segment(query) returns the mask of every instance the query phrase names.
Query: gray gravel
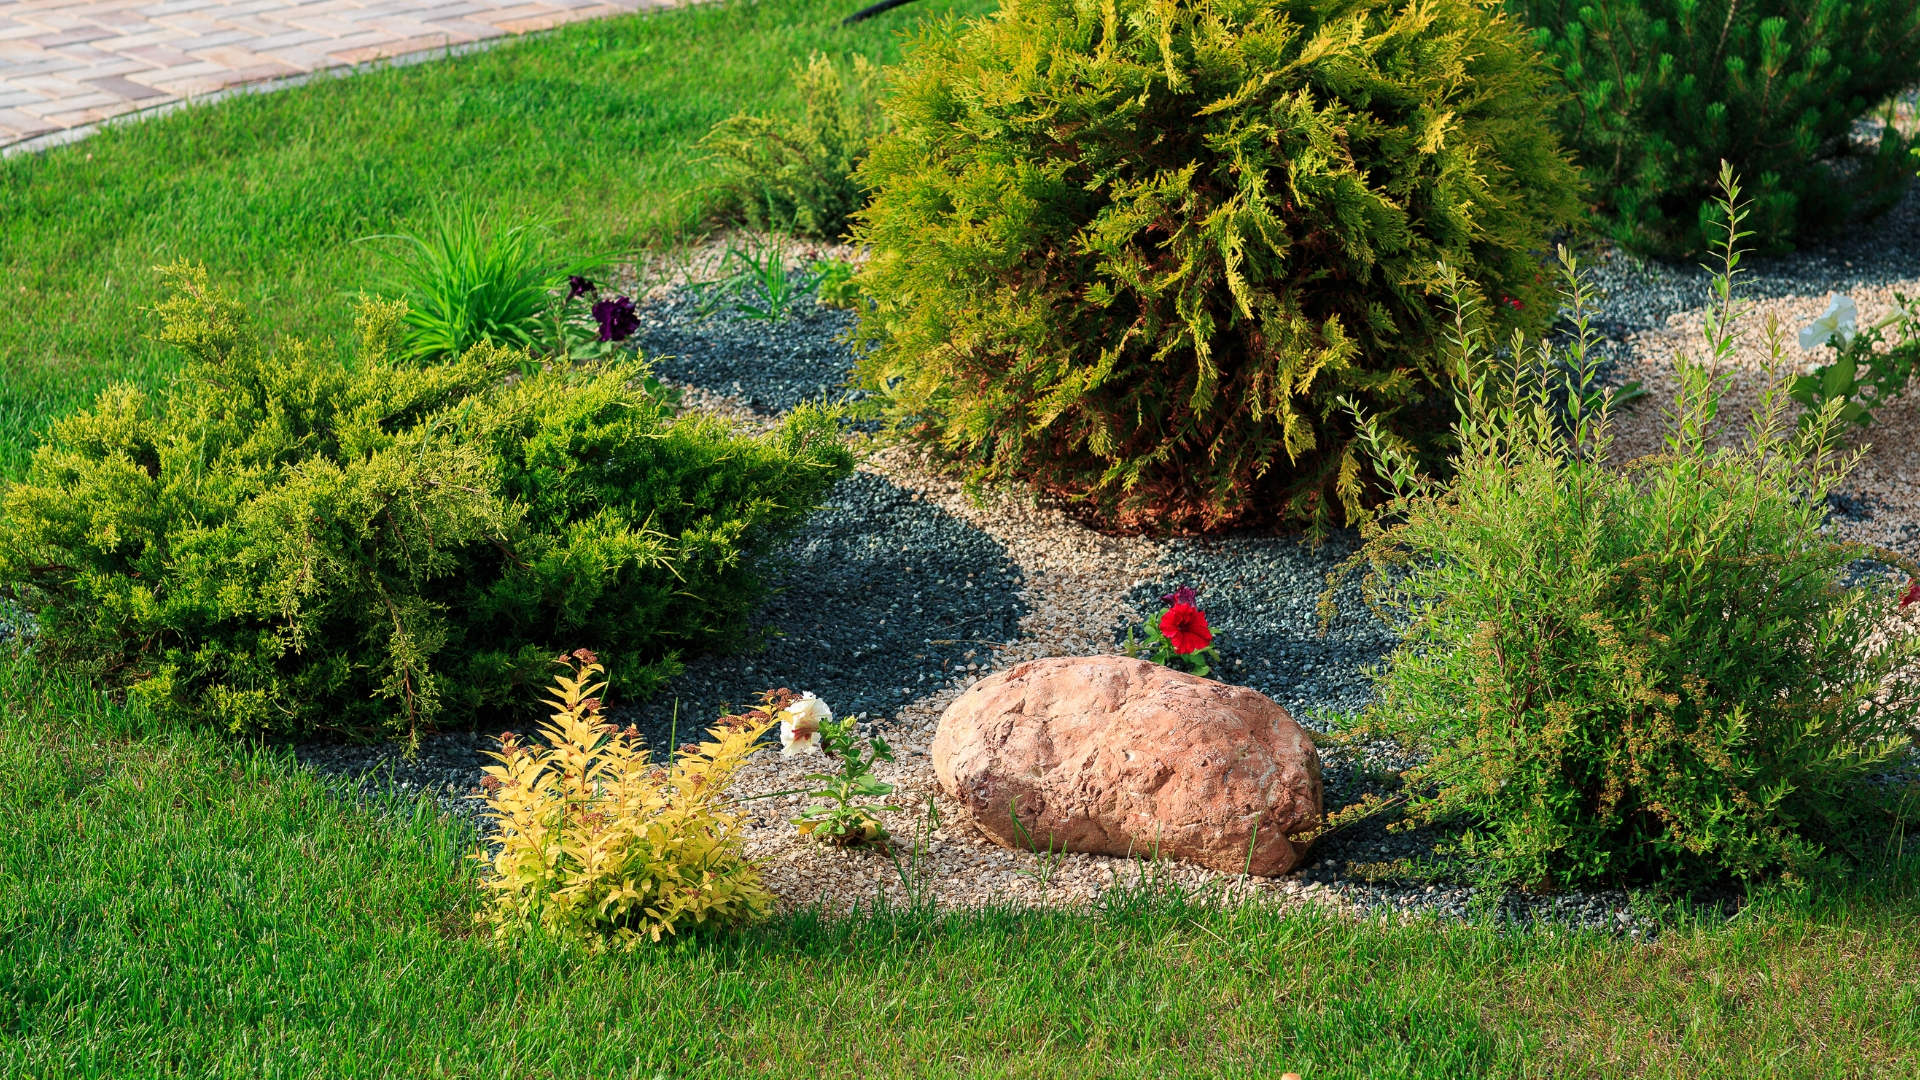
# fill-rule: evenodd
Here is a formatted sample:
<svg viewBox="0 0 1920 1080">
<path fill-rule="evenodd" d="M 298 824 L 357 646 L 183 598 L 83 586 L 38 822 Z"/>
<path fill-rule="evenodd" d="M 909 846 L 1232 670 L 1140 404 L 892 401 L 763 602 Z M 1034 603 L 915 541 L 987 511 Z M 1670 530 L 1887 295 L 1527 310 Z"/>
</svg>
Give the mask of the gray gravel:
<svg viewBox="0 0 1920 1080">
<path fill-rule="evenodd" d="M 1358 543 L 1356 533 L 1334 532 L 1318 548 L 1300 538 L 1242 534 L 1222 537 L 1171 540 L 1164 549 L 1162 575 L 1134 589 L 1129 599 L 1149 616 L 1162 608 L 1159 598 L 1182 584 L 1197 589 L 1197 604 L 1206 614 L 1224 664 L 1214 677 L 1259 690 L 1305 720 L 1322 711 L 1349 713 L 1364 707 L 1372 696 L 1364 669 L 1383 658 L 1395 642 L 1392 632 L 1372 616 L 1360 598 L 1356 577 L 1337 594 L 1339 612 L 1323 636 L 1316 607 L 1329 575 L 1353 553 Z"/>
<path fill-rule="evenodd" d="M 1752 299 L 1849 291 L 1913 278 L 1920 269 L 1920 185 L 1913 185 L 1901 202 L 1879 219 L 1812 243 L 1790 254 L 1770 257 L 1743 256 L 1737 294 Z M 1708 304 L 1711 272 L 1694 263 L 1671 263 L 1641 258 L 1604 244 L 1581 258 L 1600 296 L 1594 327 L 1604 336 L 1615 338 L 1664 325 L 1669 316 Z"/>
<path fill-rule="evenodd" d="M 1022 607 L 1013 589 L 1019 571 L 993 539 L 878 477 L 860 473 L 838 487 L 810 527 L 769 572 L 777 591 L 758 619 L 770 635 L 764 653 L 698 658 L 656 699 L 618 713 L 663 742 L 676 699 L 682 728 L 751 702 L 757 692 L 776 685 L 816 691 L 844 715 L 863 714 L 881 731 L 888 715 L 1015 634 Z M 1365 707 L 1371 695 L 1364 669 L 1383 660 L 1395 640 L 1347 587 L 1340 615 L 1323 637 L 1315 608 L 1327 574 L 1353 550 L 1352 534 L 1336 534 L 1318 549 L 1290 536 L 1244 535 L 1167 541 L 1158 574 L 1128 596 L 1143 613 L 1159 610 L 1158 596 L 1184 583 L 1197 588 L 1226 663 L 1216 676 L 1261 690 L 1313 727 Z M 843 394 L 852 359 L 845 339 L 852 316 L 801 301 L 788 321 L 768 323 L 725 314 L 702 317 L 695 297 L 684 293 L 644 306 L 639 341 L 663 377 L 740 398 L 768 414 Z M 1377 820 L 1324 838 L 1302 877 L 1329 885 L 1366 911 L 1549 922 L 1636 936 L 1652 932 L 1645 898 L 1614 890 L 1535 896 L 1481 887 L 1466 878 L 1378 877 L 1381 863 L 1431 863 L 1443 830 L 1391 833 Z M 1845 290 L 1911 277 L 1920 266 L 1920 191 L 1876 224 L 1787 257 L 1748 260 L 1744 292 L 1755 297 Z M 1653 262 L 1603 249 L 1584 258 L 1601 295 L 1595 322 L 1605 356 L 1620 355 L 1626 338 L 1707 301 L 1708 273 L 1697 268 Z M 324 771 L 367 777 L 369 783 L 433 792 L 448 808 L 472 813 L 462 794 L 474 782 L 490 739 L 455 732 L 427 739 L 417 760 L 407 762 L 394 747 L 302 746 L 299 758 Z M 1412 764 L 1383 744 L 1327 755 L 1328 804 L 1337 808 L 1390 785 L 1392 772 Z M 1872 514 L 1871 505 L 1841 495 L 1833 507 L 1839 518 Z"/>
<path fill-rule="evenodd" d="M 303 743 L 292 748 L 297 760 L 318 772 L 351 781 L 362 793 L 431 798 L 445 811 L 478 823 L 480 804 L 470 797 L 486 766 L 496 763 L 484 753 L 498 748 L 492 737 L 475 732 L 447 732 L 423 737 L 418 754 L 409 759 L 400 743 L 346 744 L 323 742 Z"/>
<path fill-rule="evenodd" d="M 724 310 L 703 316 L 701 295 L 683 289 L 666 298 L 645 302 L 639 309 L 641 328 L 633 340 L 654 363 L 656 374 L 669 381 L 690 384 L 739 398 L 756 411 L 770 414 L 786 412 L 802 402 L 860 397 L 845 391 L 853 362 L 846 338 L 855 322 L 852 312 L 820 306 L 807 296 L 793 304 L 788 318 L 778 322 L 757 320 Z"/>
<path fill-rule="evenodd" d="M 1015 590 L 1021 573 L 998 542 L 876 475 L 858 472 L 841 483 L 771 576 L 778 592 L 758 618 L 769 635 L 766 649 L 758 654 L 698 657 L 650 703 L 612 710 L 614 720 L 636 723 L 655 745 L 665 745 L 677 700 L 680 732 L 756 702 L 759 692 L 776 687 L 814 691 L 840 714 L 879 722 L 969 664 L 981 664 L 986 648 L 1014 640 L 1025 607 Z"/>
</svg>

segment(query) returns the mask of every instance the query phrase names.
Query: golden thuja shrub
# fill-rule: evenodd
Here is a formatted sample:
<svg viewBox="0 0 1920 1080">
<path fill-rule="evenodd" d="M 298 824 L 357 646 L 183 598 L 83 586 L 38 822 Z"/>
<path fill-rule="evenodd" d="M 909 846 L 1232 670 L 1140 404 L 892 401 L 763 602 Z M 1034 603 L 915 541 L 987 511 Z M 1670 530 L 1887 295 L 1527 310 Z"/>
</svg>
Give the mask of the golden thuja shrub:
<svg viewBox="0 0 1920 1080">
<path fill-rule="evenodd" d="M 545 747 L 506 733 L 482 784 L 486 815 L 497 823 L 496 849 L 471 856 L 486 866 L 481 882 L 490 899 L 478 918 L 503 938 L 532 927 L 585 940 L 595 948 L 632 947 L 693 924 L 737 922 L 766 914 L 773 899 L 741 847 L 741 815 L 726 794 L 728 782 L 775 720 L 786 692 L 771 692 L 762 706 L 717 722 L 704 742 L 683 747 L 666 767 L 655 766 L 633 727 L 621 729 L 599 718 L 602 667 L 592 653 L 583 649 L 558 659 L 570 672 L 557 678 L 551 719 L 540 728 Z"/>
</svg>

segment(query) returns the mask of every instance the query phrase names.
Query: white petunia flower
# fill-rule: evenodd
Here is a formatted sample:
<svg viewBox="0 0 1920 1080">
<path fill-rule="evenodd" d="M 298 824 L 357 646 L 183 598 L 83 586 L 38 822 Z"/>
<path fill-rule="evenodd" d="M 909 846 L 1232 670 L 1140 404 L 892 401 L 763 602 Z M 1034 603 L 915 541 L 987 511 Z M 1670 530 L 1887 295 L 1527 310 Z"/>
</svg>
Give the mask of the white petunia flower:
<svg viewBox="0 0 1920 1080">
<path fill-rule="evenodd" d="M 790 757 L 795 755 L 822 752 L 821 724 L 832 720 L 833 714 L 829 706 L 809 691 L 783 709 L 780 727 L 780 737 L 783 749 L 781 755 Z"/>
<path fill-rule="evenodd" d="M 1799 332 L 1799 344 L 1803 349 L 1812 350 L 1828 343 L 1831 338 L 1838 337 L 1842 347 L 1848 346 L 1855 335 L 1857 323 L 1857 309 L 1853 300 L 1848 296 L 1840 294 L 1830 294 L 1829 303 L 1824 314 Z"/>
</svg>

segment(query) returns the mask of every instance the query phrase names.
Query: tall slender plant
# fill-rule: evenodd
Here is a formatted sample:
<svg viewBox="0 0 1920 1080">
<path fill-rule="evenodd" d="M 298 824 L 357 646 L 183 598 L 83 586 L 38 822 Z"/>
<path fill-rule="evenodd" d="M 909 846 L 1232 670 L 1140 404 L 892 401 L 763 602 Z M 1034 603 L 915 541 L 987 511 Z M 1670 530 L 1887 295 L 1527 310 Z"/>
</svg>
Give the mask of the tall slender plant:
<svg viewBox="0 0 1920 1080">
<path fill-rule="evenodd" d="M 1721 447 L 1723 402 L 1741 313 L 1735 293 L 1747 210 L 1730 170 L 1722 167 L 1720 263 L 1699 357 L 1682 357 L 1664 452 L 1624 463 L 1612 461 L 1608 394 L 1589 412 L 1593 369 L 1587 361 L 1586 296 L 1573 261 L 1562 253 L 1579 334 L 1566 372 L 1551 347 L 1516 339 L 1507 350 L 1487 349 L 1471 331 L 1467 296 L 1458 288 L 1455 361 L 1464 387 L 1452 480 L 1430 479 L 1367 418 L 1360 419 L 1395 497 L 1372 524 L 1352 568 L 1369 565 L 1368 599 L 1406 630 L 1358 732 L 1400 738 L 1423 760 L 1405 775 L 1409 824 L 1456 820 L 1465 827 L 1457 848 L 1509 879 L 1541 886 L 1657 878 L 1681 882 L 1782 871 L 1803 873 L 1859 844 L 1858 825 L 1876 811 L 1865 779 L 1904 755 L 1920 722 L 1920 636 L 1890 632 L 1898 594 L 1885 587 L 1846 587 L 1851 565 L 1864 556 L 1920 572 L 1902 555 L 1840 540 L 1824 528 L 1825 496 L 1860 459 L 1830 449 L 1842 403 L 1830 402 L 1804 430 L 1793 422 L 1781 328 L 1770 319 L 1763 332 L 1769 359 L 1759 403 L 1737 444 Z"/>
</svg>

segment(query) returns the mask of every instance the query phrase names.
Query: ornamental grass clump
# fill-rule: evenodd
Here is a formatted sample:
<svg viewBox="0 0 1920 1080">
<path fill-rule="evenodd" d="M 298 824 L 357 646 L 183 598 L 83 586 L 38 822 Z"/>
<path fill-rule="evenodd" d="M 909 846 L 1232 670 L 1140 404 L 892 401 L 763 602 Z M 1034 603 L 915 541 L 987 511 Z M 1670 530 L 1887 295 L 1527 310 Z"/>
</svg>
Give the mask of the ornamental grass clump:
<svg viewBox="0 0 1920 1080">
<path fill-rule="evenodd" d="M 726 793 L 728 782 L 773 723 L 783 701 L 770 693 L 761 707 L 718 721 L 705 742 L 680 748 L 670 761 L 656 764 L 633 729 L 608 724 L 600 717 L 603 666 L 584 648 L 556 660 L 570 669 L 555 680 L 552 716 L 539 730 L 545 746 L 504 734 L 483 779 L 484 814 L 498 826 L 489 849 L 470 856 L 484 866 L 481 883 L 490 900 L 477 918 L 503 940 L 535 928 L 558 937 L 581 940 L 596 950 L 635 947 L 693 925 L 730 925 L 765 915 L 774 900 L 742 849 L 742 814 Z"/>
<path fill-rule="evenodd" d="M 643 694 L 677 671 L 679 654 L 749 645 L 747 617 L 765 594 L 756 568 L 796 531 L 852 462 L 829 413 L 803 407 L 767 436 L 747 439 L 715 419 L 680 415 L 650 387 L 648 364 L 627 354 L 579 363 L 533 363 L 527 353 L 484 342 L 442 362 L 416 363 L 403 356 L 404 304 L 374 302 L 361 309 L 359 347 L 345 364 L 331 350 L 294 340 L 266 348 L 238 305 L 210 285 L 202 269 L 171 266 L 160 338 L 188 355 L 178 380 L 153 393 L 122 384 L 103 392 L 92 407 L 54 424 L 26 479 L 5 490 L 0 528 L 0 582 L 37 617 L 41 659 L 104 681 L 172 719 L 244 733 L 381 735 L 514 719 L 562 645 L 584 641 L 622 668 L 616 689 Z"/>
<path fill-rule="evenodd" d="M 1398 494 L 1366 530 L 1369 599 L 1405 629 L 1355 735 L 1397 737 L 1424 762 L 1405 774 L 1406 825 L 1447 822 L 1463 827 L 1455 850 L 1501 879 L 1537 887 L 1658 880 L 1674 884 L 1807 871 L 1860 852 L 1882 825 L 1871 779 L 1907 753 L 1920 718 L 1920 637 L 1894 627 L 1900 593 L 1883 579 L 1852 586 L 1850 571 L 1864 557 L 1919 570 L 1898 554 L 1840 540 L 1824 524 L 1825 498 L 1859 458 L 1829 455 L 1837 401 L 1804 430 L 1792 422 L 1782 330 L 1770 321 L 1763 334 L 1771 360 L 1757 408 L 1740 438 L 1723 445 L 1720 414 L 1739 313 L 1731 292 L 1743 216 L 1731 175 L 1724 174 L 1728 230 L 1702 358 L 1682 358 L 1665 451 L 1631 461 L 1612 460 L 1607 394 L 1595 396 L 1585 352 L 1585 296 L 1576 279 L 1573 307 L 1582 338 L 1565 360 L 1578 376 L 1557 377 L 1563 359 L 1541 345 L 1486 352 L 1464 331 L 1458 360 L 1465 388 L 1453 479 L 1430 480 L 1387 448 L 1380 459 Z"/>
<path fill-rule="evenodd" d="M 568 264 L 552 255 L 547 227 L 534 221 L 508 226 L 470 203 L 440 208 L 428 236 L 386 235 L 367 237 L 364 241 L 396 241 L 394 248 L 378 249 L 394 271 L 386 287 L 406 300 L 405 349 L 415 359 L 449 359 L 483 342 L 510 348 L 544 347 L 556 306 L 555 291 L 606 260 L 597 258 Z M 568 300 L 579 294 L 569 289 Z"/>
<path fill-rule="evenodd" d="M 1281 521 L 1322 526 L 1358 517 L 1371 495 L 1344 396 L 1358 400 L 1417 455 L 1439 455 L 1452 413 L 1445 372 L 1436 360 L 1442 322 L 1433 266 L 1443 260 L 1461 269 L 1493 329 L 1544 325 L 1554 300 L 1532 252 L 1580 211 L 1580 184 L 1545 121 L 1551 80 L 1519 27 L 1475 0 L 1008 0 L 994 15 L 926 30 L 890 77 L 891 125 L 858 172 L 873 194 L 853 233 L 873 254 L 856 280 L 869 301 L 859 333 L 874 345 L 858 375 L 882 396 L 893 422 L 978 480 L 1013 480 L 1075 499 L 1109 524 L 1176 529 Z"/>
</svg>

